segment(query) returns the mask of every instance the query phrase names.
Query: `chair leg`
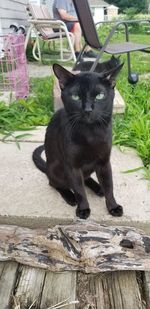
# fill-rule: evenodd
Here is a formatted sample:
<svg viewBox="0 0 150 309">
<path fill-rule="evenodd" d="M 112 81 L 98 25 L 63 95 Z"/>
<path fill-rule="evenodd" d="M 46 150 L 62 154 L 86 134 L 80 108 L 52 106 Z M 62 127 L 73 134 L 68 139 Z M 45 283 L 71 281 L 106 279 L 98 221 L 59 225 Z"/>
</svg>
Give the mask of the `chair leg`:
<svg viewBox="0 0 150 309">
<path fill-rule="evenodd" d="M 37 35 L 36 40 L 33 47 L 32 52 L 33 56 L 36 60 L 41 62 L 41 53 L 39 39 Z M 36 47 L 38 51 L 38 57 L 35 52 L 36 51 Z"/>
<path fill-rule="evenodd" d="M 78 57 L 77 58 L 75 63 L 73 67 L 73 70 L 76 70 L 76 67 L 78 63 L 79 63 L 82 58 L 83 53 L 87 45 L 88 44 L 84 44 L 84 45 Z"/>
<path fill-rule="evenodd" d="M 63 47 L 62 36 L 62 32 L 60 28 L 59 32 L 60 38 L 60 58 L 62 62 L 63 60 Z"/>
<path fill-rule="evenodd" d="M 131 74 L 131 63 L 130 54 L 128 51 L 127 55 L 127 59 L 128 73 L 128 78 Z"/>
<path fill-rule="evenodd" d="M 73 59 L 73 61 L 76 61 L 76 58 L 73 45 L 74 45 L 74 37 L 72 33 L 68 34 L 70 33 L 66 32 L 66 35 L 70 49 L 71 53 L 71 57 L 67 60 L 69 60 Z"/>
<path fill-rule="evenodd" d="M 105 44 L 99 51 L 99 52 L 96 59 L 93 64 L 90 70 L 90 72 L 94 72 L 96 67 L 99 62 L 99 60 L 100 60 L 102 56 L 105 51 Z"/>
<path fill-rule="evenodd" d="M 24 45 L 26 51 L 26 49 L 31 35 L 31 33 L 33 26 L 31 25 L 28 30 L 27 33 L 25 40 L 25 44 Z"/>
<path fill-rule="evenodd" d="M 138 79 L 138 74 L 134 72 L 131 71 L 131 63 L 130 52 L 128 52 L 127 55 L 127 59 L 128 73 L 128 82 L 131 84 L 136 84 L 137 83 L 139 78 Z"/>
</svg>

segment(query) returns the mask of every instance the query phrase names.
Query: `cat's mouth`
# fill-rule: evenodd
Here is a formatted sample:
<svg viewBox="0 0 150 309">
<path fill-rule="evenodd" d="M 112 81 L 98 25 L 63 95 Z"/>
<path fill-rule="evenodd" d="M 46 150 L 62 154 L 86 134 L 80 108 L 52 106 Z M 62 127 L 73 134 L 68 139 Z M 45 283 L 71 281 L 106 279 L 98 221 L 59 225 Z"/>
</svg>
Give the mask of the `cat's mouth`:
<svg viewBox="0 0 150 309">
<path fill-rule="evenodd" d="M 92 123 L 94 121 L 93 118 L 91 111 L 90 113 L 84 113 L 84 114 L 83 118 L 85 122 L 90 123 Z"/>
</svg>

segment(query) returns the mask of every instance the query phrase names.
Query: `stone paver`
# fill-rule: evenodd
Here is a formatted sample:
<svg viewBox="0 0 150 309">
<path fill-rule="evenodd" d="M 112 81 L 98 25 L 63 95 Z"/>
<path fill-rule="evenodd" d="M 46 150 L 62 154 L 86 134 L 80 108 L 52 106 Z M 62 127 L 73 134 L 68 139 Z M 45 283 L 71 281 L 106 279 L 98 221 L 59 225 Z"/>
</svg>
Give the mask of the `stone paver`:
<svg viewBox="0 0 150 309">
<path fill-rule="evenodd" d="M 53 188 L 49 187 L 47 178 L 34 165 L 31 158 L 33 149 L 40 143 L 20 142 L 21 150 L 19 150 L 14 142 L 8 143 L 4 143 L 0 142 L 0 160 L 1 164 L 0 183 L 0 190 L 1 194 L 0 203 L 0 223 L 15 224 L 32 227 L 47 226 L 51 226 L 58 224 L 69 223 L 76 219 L 75 212 L 75 208 L 66 204 L 59 194 Z M 91 209 L 91 214 L 90 218 L 102 223 L 117 225 L 117 224 L 141 227 L 150 233 L 150 191 L 148 187 L 148 182 L 143 179 L 143 175 L 141 171 L 128 174 L 121 173 L 124 171 L 142 166 L 142 162 L 133 151 L 126 149 L 123 153 L 115 146 L 112 152 L 112 165 L 114 177 L 114 190 L 117 202 L 124 206 L 124 216 L 120 218 L 114 218 L 107 213 L 104 198 L 100 198 L 96 196 L 87 188 L 87 194 Z"/>
</svg>

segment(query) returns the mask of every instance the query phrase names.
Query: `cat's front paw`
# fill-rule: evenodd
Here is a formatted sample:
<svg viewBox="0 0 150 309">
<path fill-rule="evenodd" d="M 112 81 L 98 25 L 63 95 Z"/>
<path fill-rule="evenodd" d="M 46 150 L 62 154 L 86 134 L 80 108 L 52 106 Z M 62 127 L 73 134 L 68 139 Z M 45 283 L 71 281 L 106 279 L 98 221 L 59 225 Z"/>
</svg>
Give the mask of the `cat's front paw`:
<svg viewBox="0 0 150 309">
<path fill-rule="evenodd" d="M 91 212 L 90 208 L 85 209 L 81 209 L 78 207 L 77 206 L 76 212 L 76 216 L 80 218 L 81 219 L 86 219 L 90 216 L 90 212 Z"/>
<path fill-rule="evenodd" d="M 116 207 L 111 209 L 110 211 L 109 209 L 109 212 L 112 216 L 119 217 L 123 215 L 123 207 L 120 205 L 116 205 Z"/>
</svg>

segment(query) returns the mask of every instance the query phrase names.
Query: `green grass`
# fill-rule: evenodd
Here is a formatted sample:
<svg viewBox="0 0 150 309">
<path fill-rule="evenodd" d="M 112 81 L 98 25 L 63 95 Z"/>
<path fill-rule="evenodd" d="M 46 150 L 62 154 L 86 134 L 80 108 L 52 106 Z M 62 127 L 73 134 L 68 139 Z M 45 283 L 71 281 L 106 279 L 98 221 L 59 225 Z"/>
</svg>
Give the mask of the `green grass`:
<svg viewBox="0 0 150 309">
<path fill-rule="evenodd" d="M 21 99 L 12 103 L 9 107 L 4 102 L 0 102 L 0 133 L 5 134 L 10 134 L 17 130 L 26 130 L 39 125 L 47 125 L 52 115 L 53 111 L 53 78 L 47 77 L 43 78 L 32 78 L 30 82 L 30 90 L 32 94 L 26 99 Z"/>
<path fill-rule="evenodd" d="M 147 169 L 145 170 L 147 179 L 150 179 L 150 84 L 149 79 L 142 79 L 134 86 L 129 84 L 127 80 L 127 68 L 126 61 L 124 67 L 118 79 L 117 83 L 117 87 L 120 92 L 126 103 L 126 110 L 124 115 L 120 116 L 114 116 L 113 127 L 113 140 L 114 144 L 123 145 L 135 148 L 142 159 L 144 164 Z M 132 61 L 132 71 L 139 74 L 143 74 L 150 73 L 150 55 L 142 53 L 137 52 L 131 57 Z M 143 39 L 148 40 L 145 35 Z M 125 61 L 125 57 L 121 57 Z"/>
<path fill-rule="evenodd" d="M 121 94 L 124 98 L 126 103 L 126 110 L 124 115 L 120 116 L 116 115 L 113 120 L 113 144 L 123 145 L 135 148 L 142 159 L 144 164 L 147 168 L 146 173 L 147 173 L 147 177 L 150 181 L 150 85 L 149 81 L 140 81 L 136 86 L 132 86 L 127 83 L 125 73 L 118 79 L 118 88 Z"/>
<path fill-rule="evenodd" d="M 117 145 L 126 146 L 135 148 L 137 152 L 142 159 L 145 166 L 144 170 L 146 179 L 150 181 L 150 84 L 149 79 L 144 78 L 139 81 L 136 85 L 129 85 L 127 78 L 127 66 L 126 55 L 121 55 L 121 61 L 124 61 L 124 66 L 118 78 L 117 83 L 117 87 L 120 92 L 126 103 L 126 109 L 124 115 L 115 115 L 113 118 L 113 143 Z M 150 54 L 139 52 L 131 53 L 131 60 L 132 72 L 136 72 L 140 75 L 150 73 Z M 130 41 L 147 44 L 150 42 L 150 34 L 146 34 L 144 30 L 144 26 L 143 25 L 138 33 L 130 33 Z M 105 25 L 99 28 L 99 35 L 103 43 L 110 30 L 110 25 Z M 124 38 L 123 29 L 119 30 L 121 31 L 117 31 L 111 41 L 112 43 L 119 42 L 123 42 Z M 111 55 L 105 54 L 103 58 L 106 59 Z"/>
</svg>

